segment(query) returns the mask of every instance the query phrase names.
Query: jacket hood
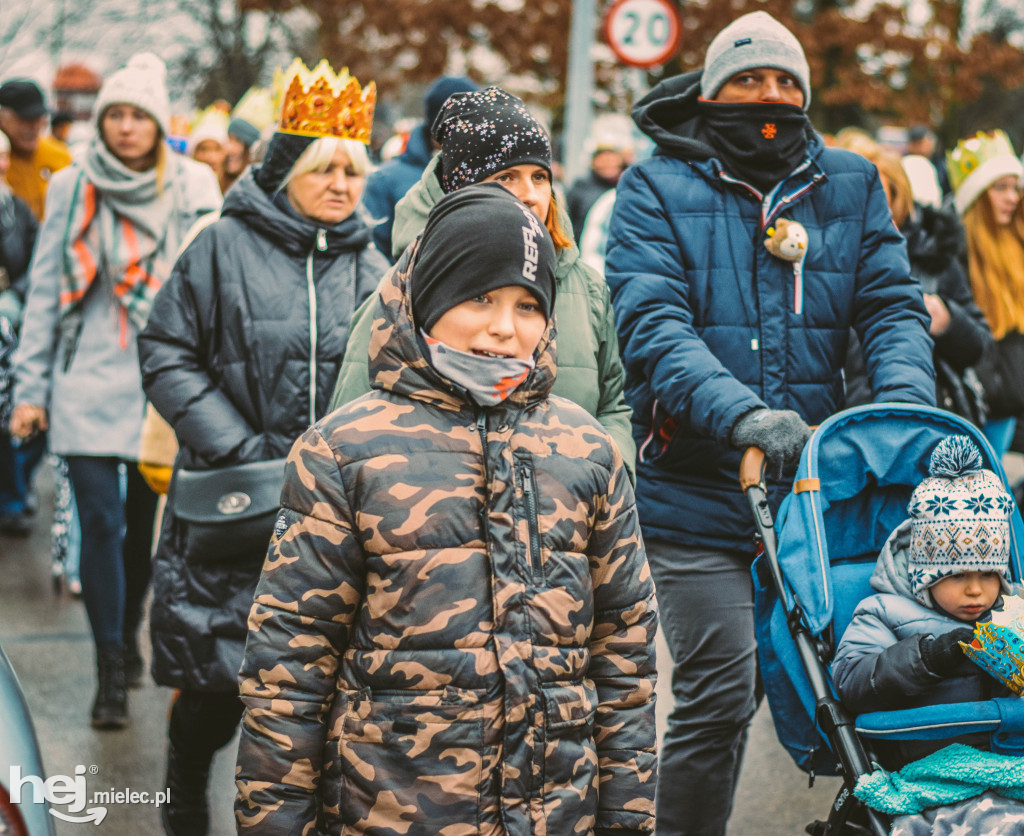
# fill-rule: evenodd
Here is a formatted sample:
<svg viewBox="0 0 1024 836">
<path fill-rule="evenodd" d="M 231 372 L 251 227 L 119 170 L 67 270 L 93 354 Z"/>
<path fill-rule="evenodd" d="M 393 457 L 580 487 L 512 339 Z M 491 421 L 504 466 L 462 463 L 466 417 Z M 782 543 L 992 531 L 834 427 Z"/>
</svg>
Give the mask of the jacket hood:
<svg viewBox="0 0 1024 836">
<path fill-rule="evenodd" d="M 440 158 L 438 153 L 428 163 L 420 179 L 395 206 L 395 221 L 392 230 L 392 257 L 398 259 L 408 246 L 425 228 L 428 215 L 435 204 L 445 196 L 438 177 Z M 574 242 L 567 247 L 557 251 L 556 282 L 560 281 L 569 271 L 579 258 L 579 250 Z M 558 202 L 559 223 L 571 240 L 573 236 L 572 225 L 565 207 Z"/>
<path fill-rule="evenodd" d="M 401 155 L 402 161 L 418 168 L 423 168 L 429 163 L 434 152 L 430 135 L 430 126 L 426 123 L 421 123 L 410 132 L 405 149 Z"/>
<path fill-rule="evenodd" d="M 696 105 L 700 95 L 700 80 L 702 71 L 697 70 L 667 79 L 658 84 L 636 103 L 631 114 L 638 128 L 653 140 L 663 152 L 682 159 L 705 160 L 715 156 L 711 145 L 698 138 L 699 117 Z"/>
<path fill-rule="evenodd" d="M 342 252 L 365 248 L 371 242 L 371 230 L 364 217 L 361 205 L 347 218 L 333 227 L 324 226 L 303 217 L 294 211 L 283 207 L 256 182 L 257 167 L 251 165 L 225 195 L 221 216 L 235 216 L 263 236 L 271 240 L 281 249 L 304 258 L 315 246 L 318 232 L 323 231 L 326 245 L 325 255 L 336 256 Z"/>
<path fill-rule="evenodd" d="M 419 238 L 405 252 L 380 283 L 375 300 L 369 348 L 369 377 L 372 388 L 385 390 L 454 411 L 470 408 L 472 403 L 464 391 L 439 373 L 428 361 L 423 351 L 411 313 L 410 280 L 415 269 L 419 242 Z M 551 319 L 536 351 L 536 366 L 527 378 L 498 408 L 508 405 L 521 408 L 548 396 L 554 383 L 556 371 L 554 336 L 556 327 Z"/>
<path fill-rule="evenodd" d="M 910 582 L 908 569 L 911 538 L 911 520 L 907 519 L 892 532 L 880 553 L 870 580 L 871 587 L 879 592 L 893 594 L 916 601 L 918 600 L 913 594 Z M 931 607 L 930 595 L 927 606 Z"/>
<path fill-rule="evenodd" d="M 635 105 L 631 113 L 636 126 L 654 141 L 662 153 L 684 160 L 699 162 L 714 158 L 716 153 L 711 144 L 704 139 L 702 133 L 703 127 L 697 105 L 700 95 L 700 83 L 702 71 L 697 70 L 662 81 L 657 85 Z M 807 130 L 807 155 L 813 159 L 822 152 L 824 144 L 809 124 Z"/>
</svg>

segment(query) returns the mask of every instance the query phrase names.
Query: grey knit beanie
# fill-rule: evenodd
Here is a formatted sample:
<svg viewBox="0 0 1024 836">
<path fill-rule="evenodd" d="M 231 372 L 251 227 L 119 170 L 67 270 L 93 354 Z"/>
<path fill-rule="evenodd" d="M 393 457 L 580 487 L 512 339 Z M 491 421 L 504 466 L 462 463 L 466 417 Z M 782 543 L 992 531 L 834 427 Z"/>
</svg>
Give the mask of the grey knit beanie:
<svg viewBox="0 0 1024 836">
<path fill-rule="evenodd" d="M 793 74 L 804 93 L 803 109 L 807 110 L 811 97 L 809 68 L 802 46 L 789 30 L 766 12 L 758 11 L 744 15 L 731 23 L 715 36 L 708 48 L 701 80 L 701 94 L 706 99 L 713 99 L 730 78 L 740 72 L 761 67 L 775 68 Z"/>
</svg>

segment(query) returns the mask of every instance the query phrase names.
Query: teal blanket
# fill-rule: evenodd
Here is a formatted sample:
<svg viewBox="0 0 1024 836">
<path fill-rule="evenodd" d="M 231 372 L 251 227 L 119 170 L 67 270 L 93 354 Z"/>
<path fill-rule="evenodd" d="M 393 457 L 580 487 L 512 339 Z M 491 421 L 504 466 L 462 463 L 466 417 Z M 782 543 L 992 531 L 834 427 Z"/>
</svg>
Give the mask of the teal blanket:
<svg viewBox="0 0 1024 836">
<path fill-rule="evenodd" d="M 855 788 L 855 795 L 870 807 L 891 815 L 917 813 L 926 809 L 951 804 L 978 796 L 989 791 L 1006 798 L 1024 802 L 1024 757 L 1007 756 L 978 750 L 963 744 L 953 744 L 933 754 L 907 765 L 897 772 L 890 773 L 881 768 L 860 777 Z"/>
</svg>

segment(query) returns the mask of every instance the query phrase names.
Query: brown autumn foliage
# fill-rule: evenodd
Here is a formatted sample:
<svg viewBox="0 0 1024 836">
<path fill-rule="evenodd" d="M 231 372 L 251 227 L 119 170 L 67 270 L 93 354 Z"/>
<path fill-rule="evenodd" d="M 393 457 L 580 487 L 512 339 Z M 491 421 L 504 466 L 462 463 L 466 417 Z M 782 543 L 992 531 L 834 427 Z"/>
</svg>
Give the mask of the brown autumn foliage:
<svg viewBox="0 0 1024 836">
<path fill-rule="evenodd" d="M 909 26 L 904 8 L 879 2 L 864 19 L 853 18 L 845 11 L 852 3 L 817 2 L 815 11 L 798 20 L 792 0 L 734 0 L 725 3 L 714 0 L 687 1 L 683 17 L 687 40 L 677 60 L 677 70 L 697 69 L 702 65 L 705 48 L 716 33 L 738 15 L 755 10 L 767 11 L 791 29 L 804 46 L 810 67 L 813 90 L 811 114 L 820 129 L 835 131 L 846 125 L 887 122 L 906 125 L 917 123 L 940 125 L 955 105 L 975 101 L 992 81 L 1006 90 L 1024 86 L 1024 51 L 982 33 L 963 49 L 957 40 L 963 4 L 957 0 L 929 0 L 933 18 L 918 32 Z"/>
<path fill-rule="evenodd" d="M 484 45 L 502 57 L 507 65 L 507 74 L 534 76 L 548 91 L 533 99 L 548 105 L 561 101 L 567 62 L 571 0 L 529 0 L 504 5 L 520 7 L 508 12 L 489 0 L 281 0 L 237 0 L 243 10 L 287 11 L 301 6 L 316 18 L 318 38 L 311 60 L 326 58 L 334 65 L 345 66 L 360 79 L 374 79 L 382 96 L 403 84 L 428 82 L 446 71 L 450 55 Z M 491 82 L 498 79 L 481 79 L 479 73 L 469 72 L 479 80 Z"/>
<path fill-rule="evenodd" d="M 805 46 L 815 92 L 811 110 L 818 127 L 829 131 L 857 122 L 941 123 L 952 107 L 976 100 L 992 83 L 1007 90 L 1024 85 L 1024 51 L 983 34 L 964 49 L 957 42 L 962 4 L 959 0 L 929 0 L 933 19 L 918 32 L 909 27 L 902 7 L 878 3 L 865 19 L 856 19 L 846 13 L 850 0 L 689 0 L 681 5 L 684 37 L 679 55 L 648 80 L 701 67 L 708 42 L 730 21 L 749 11 L 766 10 L 790 28 Z M 334 64 L 347 65 L 358 78 L 375 79 L 383 96 L 407 83 L 426 83 L 446 70 L 450 54 L 483 46 L 499 54 L 507 65 L 506 75 L 529 75 L 539 80 L 543 92 L 526 97 L 557 109 L 564 97 L 572 0 L 323 0 L 238 0 L 240 9 L 285 12 L 301 5 L 317 20 L 318 39 L 310 59 L 327 58 Z M 615 72 L 606 66 L 597 68 L 597 83 L 615 97 Z M 471 71 L 481 81 L 501 84 L 504 78 L 483 78 Z M 599 16 L 611 0 L 599 0 Z"/>
</svg>

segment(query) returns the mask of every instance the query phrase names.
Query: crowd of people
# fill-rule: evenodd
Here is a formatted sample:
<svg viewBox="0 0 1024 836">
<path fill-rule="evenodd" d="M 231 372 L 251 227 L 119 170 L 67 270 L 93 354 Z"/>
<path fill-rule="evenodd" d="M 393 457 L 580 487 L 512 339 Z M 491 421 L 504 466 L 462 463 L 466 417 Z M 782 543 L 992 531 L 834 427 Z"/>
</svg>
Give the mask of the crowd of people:
<svg viewBox="0 0 1024 836">
<path fill-rule="evenodd" d="M 1010 449 L 1024 404 L 1024 168 L 1008 136 L 997 129 L 960 140 L 936 170 L 929 130 L 914 129 L 904 156 L 861 132 L 824 139 L 807 117 L 814 81 L 800 41 L 765 11 L 737 18 L 710 42 L 702 69 L 660 82 L 631 113 L 655 152 L 637 161 L 626 147 L 597 144 L 586 176 L 562 190 L 548 128 L 513 93 L 456 76 L 434 82 L 401 154 L 376 167 L 368 150 L 377 89 L 329 66 L 293 64 L 271 124 L 244 108 L 210 108 L 175 151 L 163 61 L 143 52 L 105 80 L 93 107 L 93 138 L 73 155 L 44 130 L 49 112 L 41 88 L 26 78 L 0 84 L 0 537 L 32 531 L 35 472 L 46 451 L 59 459 L 79 546 L 77 575 L 95 646 L 97 686 L 89 720 L 98 731 L 129 724 L 129 691 L 148 675 L 137 640 L 150 594 L 151 678 L 175 690 L 167 728 L 165 831 L 172 836 L 207 834 L 211 759 L 241 728 L 235 813 L 240 833 L 571 833 L 721 836 L 726 832 L 749 725 L 761 700 L 750 567 L 758 544 L 736 473 L 745 448 L 763 449 L 772 507 L 787 493 L 812 427 L 848 405 L 891 401 L 945 408 L 976 424 L 1000 457 Z M 964 689 L 960 642 L 1009 589 L 1006 548 L 981 558 L 955 542 L 941 572 L 920 567 L 933 492 L 981 494 L 999 531 L 1014 503 L 968 445 L 952 440 L 935 466 L 879 560 L 876 589 L 841 645 L 836 664 L 840 693 L 854 711 L 872 710 L 910 691 L 933 702 L 976 698 L 978 671 Z M 655 636 L 660 624 L 670 646 L 673 704 L 663 740 L 654 736 Z M 171 454 L 156 466 L 142 440 L 162 420 Z M 344 106 L 311 107 L 314 81 Z"/>
</svg>

